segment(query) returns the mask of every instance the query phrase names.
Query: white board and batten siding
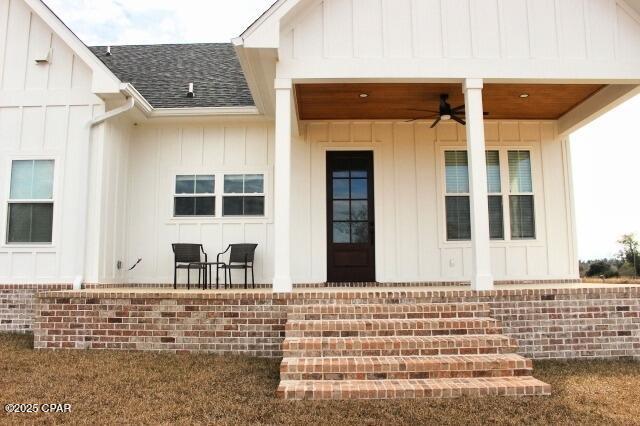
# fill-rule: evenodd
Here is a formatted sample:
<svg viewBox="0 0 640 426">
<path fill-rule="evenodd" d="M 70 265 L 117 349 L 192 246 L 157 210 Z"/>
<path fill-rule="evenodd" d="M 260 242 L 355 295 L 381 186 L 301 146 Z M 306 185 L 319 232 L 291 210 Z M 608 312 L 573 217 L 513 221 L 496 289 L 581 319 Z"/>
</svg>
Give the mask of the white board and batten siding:
<svg viewBox="0 0 640 426">
<path fill-rule="evenodd" d="M 129 264 L 140 258 L 144 259 L 139 266 L 127 275 L 130 283 L 168 283 L 173 281 L 173 258 L 171 243 L 202 243 L 211 261 L 231 243 L 257 243 L 255 278 L 257 283 L 270 283 L 273 277 L 273 181 L 274 129 L 271 123 L 234 123 L 230 121 L 222 124 L 191 124 L 141 125 L 132 132 L 129 156 L 128 217 L 126 227 L 126 257 Z M 220 217 L 220 202 L 217 200 L 216 218 L 173 218 L 173 197 L 176 175 L 214 174 L 218 174 L 215 183 L 217 199 L 222 196 L 223 183 L 220 178 L 222 173 L 239 174 L 252 174 L 257 173 L 265 175 L 265 216 L 260 218 Z M 243 272 L 234 271 L 233 280 L 236 285 L 244 280 Z M 182 271 L 179 276 L 180 282 L 186 282 L 186 274 Z"/>
<path fill-rule="evenodd" d="M 402 78 L 533 78 L 576 79 L 603 78 L 638 79 L 637 68 L 640 61 L 640 15 L 622 1 L 607 0 L 317 0 L 281 25 L 278 74 L 282 78 Z"/>
<path fill-rule="evenodd" d="M 445 149 L 466 149 L 464 127 L 445 123 L 432 130 L 425 123 L 411 124 L 396 122 L 320 122 L 306 124 L 306 137 L 296 140 L 293 147 L 293 197 L 292 201 L 293 245 L 293 282 L 322 282 L 326 280 L 326 176 L 325 159 L 327 150 L 374 150 L 376 233 L 376 276 L 380 282 L 420 282 L 469 280 L 471 275 L 471 247 L 469 242 L 447 242 L 445 227 L 443 167 Z M 497 280 L 576 279 L 578 275 L 572 223 L 571 186 L 565 140 L 558 139 L 555 122 L 504 121 L 486 123 L 487 149 L 527 149 L 531 151 L 533 180 L 535 195 L 537 238 L 532 241 L 491 241 L 492 272 Z M 503 187 L 508 186 L 508 176 L 503 176 Z"/>
<path fill-rule="evenodd" d="M 87 160 L 90 136 L 88 123 L 92 117 L 104 111 L 103 101 L 91 93 L 92 70 L 76 56 L 22 0 L 0 0 L 0 283 L 70 283 L 81 268 L 77 263 L 79 251 L 74 230 L 78 220 L 76 212 L 84 201 L 80 181 L 81 171 Z M 12 159 L 55 159 L 53 245 L 6 245 L 7 204 Z M 50 50 L 51 54 L 48 64 L 37 65 L 34 59 L 46 56 Z"/>
</svg>

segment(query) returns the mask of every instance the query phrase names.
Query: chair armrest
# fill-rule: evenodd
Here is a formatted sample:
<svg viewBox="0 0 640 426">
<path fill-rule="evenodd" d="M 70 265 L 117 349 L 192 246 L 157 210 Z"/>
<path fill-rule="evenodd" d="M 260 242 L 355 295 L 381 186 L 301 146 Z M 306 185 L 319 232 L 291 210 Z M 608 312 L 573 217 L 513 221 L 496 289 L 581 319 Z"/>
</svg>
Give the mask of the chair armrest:
<svg viewBox="0 0 640 426">
<path fill-rule="evenodd" d="M 204 256 L 204 260 L 206 264 L 208 261 L 208 256 L 206 252 L 205 253 L 204 248 L 202 244 L 200 246 L 200 250 Z"/>
<path fill-rule="evenodd" d="M 222 263 L 220 261 L 220 257 L 225 254 L 230 250 L 231 246 L 228 246 L 226 250 L 225 251 L 218 254 L 216 258 L 216 262 L 218 263 Z"/>
</svg>

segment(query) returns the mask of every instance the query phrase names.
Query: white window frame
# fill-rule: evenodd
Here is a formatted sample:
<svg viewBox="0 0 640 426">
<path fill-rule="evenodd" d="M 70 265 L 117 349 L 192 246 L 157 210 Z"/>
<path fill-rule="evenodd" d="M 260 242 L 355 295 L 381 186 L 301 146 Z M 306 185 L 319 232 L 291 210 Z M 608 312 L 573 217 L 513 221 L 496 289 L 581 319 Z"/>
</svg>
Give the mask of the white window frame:
<svg viewBox="0 0 640 426">
<path fill-rule="evenodd" d="M 539 209 L 536 197 L 536 186 L 534 174 L 534 154 L 532 149 L 513 147 L 505 147 L 503 155 L 506 161 L 505 167 L 507 190 L 505 196 L 503 196 L 503 210 L 505 206 L 510 216 L 505 216 L 505 222 L 508 222 L 508 237 L 510 241 L 537 241 L 539 233 L 537 210 Z M 534 237 L 520 238 L 513 238 L 511 226 L 510 197 L 512 196 L 531 196 L 533 201 Z M 530 169 L 531 179 L 531 192 L 512 192 L 511 185 L 508 158 L 509 152 L 520 152 L 525 151 L 529 152 Z M 503 167 L 501 163 L 501 168 Z"/>
<path fill-rule="evenodd" d="M 197 166 L 195 167 L 180 167 L 172 168 L 168 177 L 163 185 L 171 195 L 171 202 L 167 203 L 163 210 L 166 211 L 165 223 L 169 225 L 190 223 L 191 224 L 243 223 L 265 224 L 273 221 L 271 208 L 272 178 L 272 171 L 270 167 L 260 167 L 232 168 L 221 166 L 215 167 Z M 263 194 L 246 194 L 249 195 L 255 195 L 264 196 L 265 202 L 265 214 L 262 216 L 223 216 L 224 178 L 225 175 L 253 175 L 264 175 L 264 181 Z M 215 216 L 174 216 L 174 201 L 176 177 L 183 175 L 211 175 L 215 176 Z"/>
<path fill-rule="evenodd" d="M 173 192 L 172 215 L 173 219 L 200 219 L 213 218 L 217 217 L 218 209 L 217 201 L 218 195 L 217 196 L 218 188 L 218 178 L 215 173 L 189 173 L 183 174 L 179 173 L 174 175 L 173 182 Z M 214 215 L 193 215 L 179 216 L 175 214 L 175 206 L 176 198 L 210 198 L 214 197 Z M 178 194 L 176 191 L 177 178 L 180 176 L 193 176 L 197 179 L 198 176 L 214 176 L 214 193 L 204 193 L 182 194 Z"/>
<path fill-rule="evenodd" d="M 442 149 L 442 160 L 443 194 L 444 218 L 443 222 L 444 226 L 444 240 L 449 243 L 463 243 L 471 241 L 471 235 L 469 239 L 448 239 L 447 230 L 447 218 L 446 201 L 448 197 L 467 197 L 469 200 L 469 205 L 471 210 L 470 192 L 449 193 L 447 190 L 446 171 L 446 153 L 450 151 L 467 151 L 459 148 L 453 148 L 451 149 Z M 467 170 L 468 178 L 470 179 L 468 164 L 467 165 Z M 468 186 L 470 190 L 470 181 Z M 468 154 L 467 156 L 467 163 L 468 161 Z"/>
<path fill-rule="evenodd" d="M 504 239 L 491 239 L 489 244 L 493 247 L 522 246 L 541 246 L 545 244 L 541 228 L 541 216 L 545 207 L 540 198 L 541 194 L 537 191 L 538 169 L 537 165 L 538 157 L 538 149 L 536 145 L 518 144 L 511 145 L 505 144 L 487 144 L 484 151 L 499 151 L 499 155 L 501 174 L 501 194 L 488 193 L 488 195 L 502 195 Z M 439 244 L 440 248 L 449 248 L 458 247 L 463 248 L 470 247 L 471 240 L 447 240 L 446 196 L 463 196 L 468 195 L 463 193 L 457 194 L 451 194 L 447 192 L 446 183 L 446 166 L 445 151 L 467 151 L 466 145 L 448 143 L 450 144 L 438 144 L 436 152 L 438 156 L 436 163 L 439 168 L 437 174 L 438 186 L 441 192 L 437 195 L 440 240 Z M 512 239 L 509 195 L 532 195 L 534 200 L 534 214 L 535 238 L 519 239 Z M 511 193 L 508 163 L 508 151 L 529 151 L 531 161 L 532 193 Z"/>
<path fill-rule="evenodd" d="M 5 200 L 4 207 L 1 219 L 4 226 L 2 230 L 3 234 L 1 247 L 9 249 L 35 249 L 40 248 L 47 249 L 51 249 L 55 248 L 57 224 L 57 210 L 58 174 L 61 169 L 59 158 L 55 155 L 27 155 L 22 154 L 18 155 L 9 155 L 7 159 L 6 168 Z M 51 242 L 19 242 L 11 243 L 8 241 L 9 225 L 9 210 L 11 204 L 52 204 L 52 229 Z M 11 199 L 11 193 L 12 171 L 14 161 L 53 161 L 54 167 L 51 199 Z"/>
<path fill-rule="evenodd" d="M 496 197 L 500 196 L 502 201 L 502 238 L 491 238 L 490 241 L 493 242 L 502 242 L 508 240 L 507 235 L 506 224 L 508 216 L 508 205 L 505 209 L 505 183 L 503 174 L 504 170 L 504 160 L 502 150 L 498 148 L 493 148 L 487 147 L 486 152 L 494 151 L 498 151 L 499 172 L 500 180 L 500 192 L 489 192 L 488 181 L 487 186 L 488 199 L 491 197 Z"/>
<path fill-rule="evenodd" d="M 266 217 L 267 210 L 266 209 L 266 203 L 267 199 L 266 194 L 266 185 L 267 181 L 266 174 L 261 172 L 252 173 L 250 172 L 244 172 L 240 173 L 223 173 L 223 179 L 227 176 L 234 176 L 242 175 L 244 179 L 248 175 L 261 175 L 263 179 L 263 191 L 260 193 L 226 193 L 224 186 L 224 179 L 222 185 L 222 208 L 220 212 L 220 217 L 227 218 L 262 218 Z M 264 205 L 264 213 L 261 215 L 224 215 L 224 198 L 227 197 L 262 197 Z M 245 182 L 243 182 L 244 187 Z"/>
</svg>

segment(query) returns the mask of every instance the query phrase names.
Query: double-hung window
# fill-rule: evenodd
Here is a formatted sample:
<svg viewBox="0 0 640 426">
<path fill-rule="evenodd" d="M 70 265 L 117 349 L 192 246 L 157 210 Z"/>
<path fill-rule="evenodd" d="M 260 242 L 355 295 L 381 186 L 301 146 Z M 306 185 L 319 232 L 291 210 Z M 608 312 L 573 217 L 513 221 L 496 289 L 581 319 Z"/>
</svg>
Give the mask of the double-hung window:
<svg viewBox="0 0 640 426">
<path fill-rule="evenodd" d="M 536 239 L 535 224 L 535 219 L 534 198 L 531 167 L 531 156 L 529 151 L 521 150 L 508 152 L 509 169 L 510 189 L 509 201 L 511 222 L 511 238 L 515 240 L 528 239 Z"/>
<path fill-rule="evenodd" d="M 503 199 L 502 192 L 500 157 L 500 152 L 497 150 L 490 150 L 486 152 L 487 173 L 489 216 L 489 224 L 490 238 L 496 240 L 504 240 L 504 235 Z"/>
<path fill-rule="evenodd" d="M 468 163 L 467 151 L 445 151 L 445 158 L 446 190 L 445 198 L 447 233 L 447 241 L 465 241 L 471 239 L 470 206 Z M 491 239 L 504 239 L 504 229 L 501 176 L 499 151 L 486 151 L 487 171 L 487 181 L 489 197 L 488 202 L 489 206 L 490 234 Z"/>
<path fill-rule="evenodd" d="M 463 241 L 471 239 L 469 179 L 468 170 L 468 162 L 467 151 L 445 151 L 445 196 L 446 218 L 446 226 L 447 240 L 452 241 Z"/>
<path fill-rule="evenodd" d="M 265 212 L 265 207 L 264 174 L 226 174 L 224 177 L 223 216 L 264 216 Z"/>
<path fill-rule="evenodd" d="M 13 160 L 11 168 L 11 177 L 8 207 L 7 235 L 6 240 L 8 244 L 23 243 L 52 243 L 53 215 L 53 194 L 54 160 Z"/>
<path fill-rule="evenodd" d="M 174 217 L 211 217 L 215 216 L 215 175 L 176 175 L 174 199 Z"/>
</svg>

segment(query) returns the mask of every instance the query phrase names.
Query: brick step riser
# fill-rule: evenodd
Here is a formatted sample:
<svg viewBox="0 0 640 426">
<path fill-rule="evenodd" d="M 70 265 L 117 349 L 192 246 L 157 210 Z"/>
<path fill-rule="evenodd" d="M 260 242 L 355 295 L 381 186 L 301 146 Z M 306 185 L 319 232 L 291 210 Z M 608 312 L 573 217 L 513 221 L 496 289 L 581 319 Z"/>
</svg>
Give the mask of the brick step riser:
<svg viewBox="0 0 640 426">
<path fill-rule="evenodd" d="M 430 319 L 426 318 L 410 319 L 378 319 L 326 320 L 322 321 L 316 320 L 307 321 L 301 320 L 288 320 L 285 326 L 285 331 L 337 331 L 374 330 L 388 330 L 413 328 L 418 329 L 455 329 L 500 327 L 500 323 L 494 319 L 483 317 L 481 318 L 443 319 Z"/>
<path fill-rule="evenodd" d="M 424 319 L 456 319 L 485 318 L 491 315 L 489 311 L 477 311 L 475 312 L 452 312 L 454 313 L 444 312 L 440 313 L 436 312 L 408 312 L 402 313 L 398 312 L 390 313 L 341 313 L 335 314 L 331 313 L 321 314 L 288 314 L 288 319 L 294 321 L 311 321 L 362 320 L 401 320 Z"/>
<path fill-rule="evenodd" d="M 493 354 L 500 353 L 508 354 L 518 352 L 517 340 L 503 336 L 483 335 L 485 336 L 450 336 L 431 338 L 408 338 L 398 337 L 366 339 L 368 338 L 340 339 L 302 338 L 304 339 L 286 338 L 283 343 L 283 349 L 284 357 L 359 356 L 404 356 L 465 355 Z"/>
<path fill-rule="evenodd" d="M 333 358 L 283 358 L 280 371 L 282 380 L 364 380 L 450 378 L 465 377 L 503 377 L 528 375 L 533 368 L 532 361 L 517 355 L 495 356 L 465 356 L 453 357 L 449 356 L 440 358 L 422 357 L 360 358 L 345 358 L 341 357 Z"/>
<path fill-rule="evenodd" d="M 387 300 L 387 303 L 375 303 L 367 299 L 366 303 L 350 302 L 343 303 L 339 300 L 329 304 L 291 305 L 288 309 L 290 313 L 316 313 L 339 312 L 404 311 L 436 311 L 440 312 L 453 311 L 476 311 L 481 310 L 488 311 L 490 308 L 488 303 L 472 302 L 462 302 L 458 303 L 444 302 L 440 303 L 436 302 L 426 303 L 407 303 L 396 299 L 394 304 Z"/>
<path fill-rule="evenodd" d="M 501 333 L 501 328 L 476 328 L 472 329 L 467 328 L 463 329 L 405 329 L 377 330 L 333 331 L 329 330 L 321 331 L 312 331 L 286 330 L 286 337 L 339 337 L 343 338 L 364 337 L 382 337 L 405 336 L 453 336 L 476 335 L 496 335 Z"/>
<path fill-rule="evenodd" d="M 283 349 L 283 356 L 286 357 L 346 357 L 381 356 L 432 356 L 455 355 L 477 355 L 500 354 L 511 354 L 516 353 L 518 348 L 515 346 L 506 346 L 502 347 L 488 347 L 466 348 L 416 348 L 396 349 L 392 348 L 388 349 L 363 349 L 359 348 L 349 349 L 328 349 L 330 348 L 316 349 L 305 348 L 299 349 Z"/>
<path fill-rule="evenodd" d="M 397 304 L 383 304 L 379 305 L 363 304 L 337 304 L 314 306 L 294 306 L 289 308 L 287 312 L 288 318 L 292 320 L 299 319 L 306 319 L 313 320 L 328 319 L 333 316 L 339 318 L 343 316 L 354 317 L 359 317 L 377 315 L 430 315 L 435 318 L 440 317 L 450 318 L 459 317 L 467 317 L 490 316 L 490 307 L 486 304 L 462 303 L 460 304 L 417 304 L 413 305 Z"/>
<path fill-rule="evenodd" d="M 406 386 L 402 383 L 385 386 L 379 386 L 373 382 L 369 385 L 355 384 L 342 388 L 335 387 L 331 385 L 318 386 L 302 384 L 297 386 L 290 382 L 282 382 L 277 391 L 277 397 L 289 400 L 342 400 L 359 399 L 363 400 L 380 399 L 436 399 L 470 397 L 511 396 L 515 397 L 524 396 L 542 396 L 551 394 L 551 387 L 538 381 L 531 382 L 529 377 L 521 377 L 519 381 L 506 384 L 496 383 L 485 383 L 478 385 L 450 384 L 446 383 L 438 386 L 423 385 L 419 382 Z"/>
<path fill-rule="evenodd" d="M 351 372 L 329 373 L 280 373 L 281 380 L 377 380 L 408 380 L 431 379 L 453 379 L 457 378 L 518 377 L 528 376 L 532 373 L 531 369 L 512 370 L 508 369 L 504 370 L 468 370 L 413 372 L 389 372 L 373 373 Z"/>
</svg>

